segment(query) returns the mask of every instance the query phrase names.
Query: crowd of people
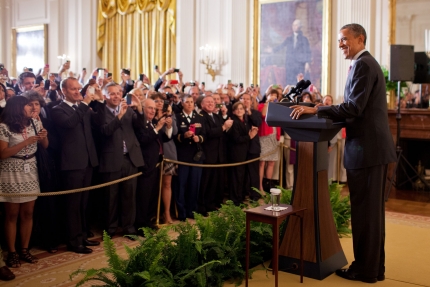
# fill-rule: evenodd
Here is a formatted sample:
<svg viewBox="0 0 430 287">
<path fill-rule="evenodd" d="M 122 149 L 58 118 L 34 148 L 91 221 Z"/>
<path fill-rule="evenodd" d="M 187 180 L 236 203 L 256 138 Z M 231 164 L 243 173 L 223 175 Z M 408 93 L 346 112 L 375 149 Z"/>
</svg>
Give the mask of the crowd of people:
<svg viewBox="0 0 430 287">
<path fill-rule="evenodd" d="M 129 68 L 120 71 L 121 82 L 117 83 L 112 80 L 112 74 L 105 69 L 95 69 L 87 80 L 85 69 L 78 77 L 68 72 L 70 64 L 69 60 L 61 66 L 59 73 L 50 73 L 48 64 L 36 74 L 25 69 L 16 80 L 8 78 L 8 72 L 1 63 L 0 106 L 0 193 L 20 195 L 78 189 L 112 181 L 141 172 L 140 176 L 90 192 L 86 191 L 57 196 L 40 197 L 34 196 L 0 196 L 3 203 L 6 256 L 5 262 L 8 267 L 17 268 L 24 262 L 37 263 L 38 259 L 29 252 L 30 244 L 39 244 L 52 253 L 57 252 L 59 243 L 66 242 L 68 250 L 78 253 L 92 253 L 91 246 L 100 245 L 92 238 L 90 214 L 97 214 L 98 222 L 111 237 L 121 232 L 127 235 L 142 235 L 141 227 L 155 228 L 154 219 L 157 210 L 160 176 L 162 184 L 162 216 L 164 223 L 172 224 L 175 202 L 178 220 L 184 221 L 196 212 L 204 215 L 219 208 L 226 196 L 239 206 L 246 198 L 257 200 L 273 186 L 271 180 L 275 164 L 279 159 L 278 146 L 282 135 L 279 128 L 269 127 L 265 121 L 268 103 L 281 100 L 290 88 L 272 85 L 262 94 L 258 86 L 245 87 L 241 84 L 220 84 L 215 91 L 205 90 L 205 84 L 194 81 L 184 82 L 182 71 L 172 68 L 162 73 L 156 68 L 159 77 L 153 86 L 143 73 L 136 81 L 131 80 Z M 258 161 L 227 168 L 188 166 L 165 161 L 161 172 L 157 164 L 166 159 L 188 163 L 213 164 L 240 163 L 267 155 Z M 37 149 L 46 149 L 48 158 L 47 178 L 40 176 L 36 159 Z M 315 86 L 313 92 L 305 91 L 301 100 L 313 102 L 323 101 Z M 175 73 L 178 80 L 167 80 Z M 13 277 L 8 272 L 3 278 Z M 64 239 L 59 234 L 67 234 Z"/>
</svg>

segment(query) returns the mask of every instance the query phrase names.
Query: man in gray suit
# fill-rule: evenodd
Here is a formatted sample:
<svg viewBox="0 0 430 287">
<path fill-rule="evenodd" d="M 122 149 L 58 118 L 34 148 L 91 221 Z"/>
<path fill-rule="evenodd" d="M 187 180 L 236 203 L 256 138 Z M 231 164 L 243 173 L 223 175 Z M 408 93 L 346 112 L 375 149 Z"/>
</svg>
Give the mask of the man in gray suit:
<svg viewBox="0 0 430 287">
<path fill-rule="evenodd" d="M 103 89 L 103 93 L 106 100 L 105 122 L 99 128 L 101 134 L 100 160 L 99 169 L 100 177 L 103 182 L 107 182 L 131 175 L 138 172 L 138 168 L 144 165 L 143 157 L 141 152 L 140 145 L 134 132 L 134 128 L 142 128 L 144 124 L 144 118 L 142 108 L 136 96 L 135 102 L 139 103 L 135 105 L 137 112 L 128 106 L 122 96 L 122 91 L 119 85 L 113 82 L 106 85 Z M 125 235 L 136 234 L 134 225 L 136 209 L 135 200 L 135 194 L 137 177 L 106 187 L 105 202 L 105 223 L 108 234 L 112 237 L 116 233 L 120 221 Z"/>
<path fill-rule="evenodd" d="M 357 24 L 349 24 L 342 27 L 338 36 L 339 47 L 345 58 L 351 60 L 350 68 L 345 88 L 343 104 L 333 106 L 323 106 L 315 107 L 293 106 L 292 118 L 297 119 L 303 114 L 318 114 L 318 117 L 328 118 L 338 121 L 345 121 L 346 133 L 346 139 L 344 159 L 344 165 L 346 169 L 351 202 L 353 247 L 355 259 L 348 269 L 341 269 L 336 271 L 337 275 L 345 279 L 370 283 L 385 280 L 385 254 L 384 250 L 385 232 L 384 187 L 387 164 L 396 161 L 396 157 L 393 139 L 389 131 L 384 76 L 378 63 L 365 48 L 366 40 L 366 33 L 363 27 Z"/>
</svg>

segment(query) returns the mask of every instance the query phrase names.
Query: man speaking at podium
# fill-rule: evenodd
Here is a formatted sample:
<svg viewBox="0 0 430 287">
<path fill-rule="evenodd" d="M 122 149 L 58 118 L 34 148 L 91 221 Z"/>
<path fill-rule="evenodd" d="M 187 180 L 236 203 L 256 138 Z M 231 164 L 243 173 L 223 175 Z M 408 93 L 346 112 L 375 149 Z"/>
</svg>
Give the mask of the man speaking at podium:
<svg viewBox="0 0 430 287">
<path fill-rule="evenodd" d="M 370 283 L 385 280 L 385 253 L 384 248 L 385 234 L 384 182 L 388 163 L 395 162 L 396 158 L 394 143 L 389 130 L 387 111 L 385 83 L 384 76 L 378 63 L 365 48 L 366 40 L 366 32 L 360 24 L 349 24 L 342 27 L 338 35 L 338 46 L 346 59 L 351 60 L 344 92 L 344 102 L 339 105 L 314 107 L 294 106 L 291 115 L 292 119 L 297 119 L 303 114 L 316 114 L 320 117 L 345 122 L 346 132 L 346 140 L 344 158 L 344 165 L 346 169 L 351 203 L 351 214 L 354 260 L 348 269 L 341 269 L 336 271 L 337 275 L 345 279 Z"/>
</svg>

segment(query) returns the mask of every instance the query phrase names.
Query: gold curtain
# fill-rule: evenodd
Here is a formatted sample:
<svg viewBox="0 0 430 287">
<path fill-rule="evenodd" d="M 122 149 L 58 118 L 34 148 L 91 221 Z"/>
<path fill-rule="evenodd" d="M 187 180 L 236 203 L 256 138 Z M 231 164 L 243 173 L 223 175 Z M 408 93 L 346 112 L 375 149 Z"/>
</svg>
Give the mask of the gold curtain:
<svg viewBox="0 0 430 287">
<path fill-rule="evenodd" d="M 131 68 L 131 79 L 137 79 L 140 73 L 145 73 L 150 79 L 154 83 L 158 76 L 153 70 L 154 65 L 158 65 L 161 72 L 176 65 L 176 37 L 175 33 L 176 25 L 176 0 L 99 0 L 97 37 L 97 48 L 98 56 L 102 59 L 103 67 L 113 73 L 113 77 L 116 82 L 120 81 L 120 70 L 123 68 Z"/>
</svg>

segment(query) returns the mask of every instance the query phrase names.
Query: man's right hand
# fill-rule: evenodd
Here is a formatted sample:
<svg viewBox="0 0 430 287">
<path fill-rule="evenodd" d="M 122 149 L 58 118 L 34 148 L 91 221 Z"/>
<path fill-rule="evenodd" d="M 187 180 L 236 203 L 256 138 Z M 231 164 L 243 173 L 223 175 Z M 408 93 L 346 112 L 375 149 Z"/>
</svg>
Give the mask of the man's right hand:
<svg viewBox="0 0 430 287">
<path fill-rule="evenodd" d="M 191 131 L 187 131 L 184 133 L 184 137 L 187 138 L 189 138 L 194 136 L 194 133 Z"/>
<path fill-rule="evenodd" d="M 44 88 L 44 83 L 43 81 L 39 84 L 41 85 L 35 85 L 32 89 L 32 90 L 37 92 L 38 93 L 43 97 L 45 93 Z"/>
<path fill-rule="evenodd" d="M 158 122 L 155 128 L 158 131 L 162 129 L 166 122 L 166 117 L 161 117 Z"/>
<path fill-rule="evenodd" d="M 94 94 L 91 94 L 87 88 L 86 94 L 83 100 L 81 101 L 87 104 L 90 104 L 92 100 L 93 102 L 94 98 Z"/>
<path fill-rule="evenodd" d="M 128 105 L 127 106 L 126 101 L 124 98 L 121 102 L 118 115 L 117 114 L 119 121 L 124 116 L 127 111 Z"/>
<path fill-rule="evenodd" d="M 224 128 L 224 130 L 226 130 L 230 129 L 233 123 L 233 119 L 232 121 L 229 117 L 229 119 L 225 121 L 223 126 Z"/>
<path fill-rule="evenodd" d="M 50 90 L 54 91 L 57 90 L 57 86 L 58 87 L 56 82 L 54 81 L 49 80 L 50 82 Z"/>
</svg>

